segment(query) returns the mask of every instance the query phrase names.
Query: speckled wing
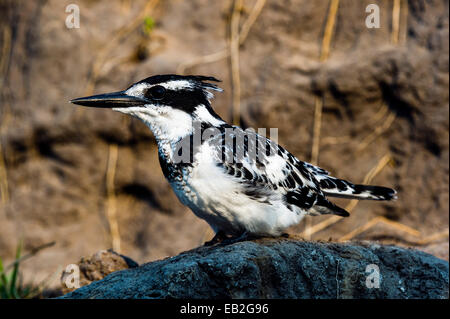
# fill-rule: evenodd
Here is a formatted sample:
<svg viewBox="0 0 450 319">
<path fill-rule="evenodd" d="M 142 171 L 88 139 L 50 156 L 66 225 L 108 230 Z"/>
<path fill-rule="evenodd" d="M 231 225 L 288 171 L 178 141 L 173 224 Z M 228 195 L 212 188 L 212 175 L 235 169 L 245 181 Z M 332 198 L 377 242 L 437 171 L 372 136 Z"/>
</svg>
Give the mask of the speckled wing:
<svg viewBox="0 0 450 319">
<path fill-rule="evenodd" d="M 281 194 L 286 206 L 294 205 L 313 215 L 322 214 L 337 214 L 343 216 L 348 216 L 347 212 L 328 201 L 320 188 L 320 184 L 313 174 L 328 174 L 325 170 L 299 160 L 286 150 L 274 142 L 254 132 L 245 132 L 242 144 L 238 142 L 238 136 L 244 132 L 239 128 L 233 126 L 234 130 L 226 130 L 220 137 L 222 141 L 234 141 L 232 145 L 228 143 L 220 143 L 216 140 L 217 149 L 223 159 L 216 164 L 223 168 L 226 173 L 234 178 L 244 186 L 244 192 L 254 200 L 270 202 L 270 195 L 276 193 Z"/>
</svg>

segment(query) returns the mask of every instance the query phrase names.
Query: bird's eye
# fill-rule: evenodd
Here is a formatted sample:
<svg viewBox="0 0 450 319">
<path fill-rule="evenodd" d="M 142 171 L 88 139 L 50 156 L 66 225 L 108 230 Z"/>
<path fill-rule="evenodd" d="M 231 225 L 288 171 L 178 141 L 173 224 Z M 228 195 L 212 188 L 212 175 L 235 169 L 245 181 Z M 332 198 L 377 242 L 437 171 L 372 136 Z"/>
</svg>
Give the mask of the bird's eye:
<svg viewBox="0 0 450 319">
<path fill-rule="evenodd" d="M 166 90 L 163 86 L 157 85 L 152 87 L 147 91 L 146 95 L 155 100 L 159 100 L 163 98 L 165 94 Z"/>
</svg>

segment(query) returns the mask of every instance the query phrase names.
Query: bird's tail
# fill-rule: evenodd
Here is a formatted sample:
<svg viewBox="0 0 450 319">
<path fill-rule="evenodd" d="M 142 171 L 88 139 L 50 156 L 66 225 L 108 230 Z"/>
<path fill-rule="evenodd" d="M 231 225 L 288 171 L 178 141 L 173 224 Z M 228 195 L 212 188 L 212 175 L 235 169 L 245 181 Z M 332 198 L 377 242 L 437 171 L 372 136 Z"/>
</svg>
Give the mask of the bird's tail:
<svg viewBox="0 0 450 319">
<path fill-rule="evenodd" d="M 372 200 L 393 200 L 397 199 L 397 192 L 393 189 L 385 187 L 379 186 L 357 184 L 353 184 L 347 181 L 338 179 L 333 177 L 328 176 L 325 178 L 320 180 L 320 185 L 322 190 L 325 195 L 332 197 L 338 197 L 365 200 L 363 199 Z"/>
<path fill-rule="evenodd" d="M 309 214 L 312 215 L 332 214 L 344 217 L 348 217 L 349 213 L 344 209 L 327 200 L 324 196 L 319 196 L 315 205 L 309 210 Z"/>
<path fill-rule="evenodd" d="M 347 184 L 346 189 L 342 186 L 339 188 L 327 188 L 329 189 L 322 188 L 323 193 L 325 196 L 355 199 L 385 200 L 392 200 L 397 198 L 395 190 L 386 187 L 367 185 L 353 184 L 342 180 L 338 180 Z M 327 200 L 324 196 L 319 196 L 316 203 L 309 211 L 309 214 L 314 215 L 331 214 L 344 217 L 348 217 L 349 213 L 344 209 Z"/>
</svg>

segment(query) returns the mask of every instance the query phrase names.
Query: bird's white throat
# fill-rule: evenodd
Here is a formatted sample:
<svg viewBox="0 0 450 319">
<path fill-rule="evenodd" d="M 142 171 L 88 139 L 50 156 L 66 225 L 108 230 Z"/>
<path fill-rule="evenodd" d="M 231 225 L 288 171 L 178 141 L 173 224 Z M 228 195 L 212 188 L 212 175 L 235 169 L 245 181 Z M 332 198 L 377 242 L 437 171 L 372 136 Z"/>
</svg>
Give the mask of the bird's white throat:
<svg viewBox="0 0 450 319">
<path fill-rule="evenodd" d="M 194 122 L 208 123 L 213 126 L 219 126 L 225 123 L 224 121 L 212 115 L 204 105 L 199 105 L 193 113 L 194 114 L 189 114 L 184 111 L 173 108 L 169 106 L 164 106 L 147 105 L 143 106 L 122 108 L 115 108 L 112 110 L 131 115 L 143 121 L 150 129 L 153 133 L 158 143 L 170 142 L 177 141 L 193 133 L 194 127 Z"/>
<path fill-rule="evenodd" d="M 192 133 L 193 127 L 192 121 L 193 121 L 192 117 L 184 111 L 179 110 L 166 106 L 160 106 L 156 107 L 147 105 L 141 107 L 117 108 L 112 110 L 131 115 L 143 121 L 150 129 L 158 142 L 168 142 L 180 139 Z"/>
</svg>

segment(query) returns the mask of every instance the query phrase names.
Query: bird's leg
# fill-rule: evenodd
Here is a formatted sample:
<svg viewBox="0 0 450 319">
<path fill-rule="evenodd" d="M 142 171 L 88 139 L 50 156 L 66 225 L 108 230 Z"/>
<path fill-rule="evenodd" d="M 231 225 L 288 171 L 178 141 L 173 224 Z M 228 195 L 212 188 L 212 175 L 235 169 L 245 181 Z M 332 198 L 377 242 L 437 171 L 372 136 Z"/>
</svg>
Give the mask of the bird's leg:
<svg viewBox="0 0 450 319">
<path fill-rule="evenodd" d="M 219 230 L 211 240 L 204 243 L 204 246 L 211 246 L 218 243 L 223 241 L 228 238 L 224 232 L 220 230 Z"/>
<path fill-rule="evenodd" d="M 234 237 L 230 237 L 223 240 L 223 241 L 220 243 L 225 245 L 232 244 L 238 242 L 252 239 L 257 237 L 248 233 L 247 231 L 244 231 L 242 234 Z"/>
</svg>

